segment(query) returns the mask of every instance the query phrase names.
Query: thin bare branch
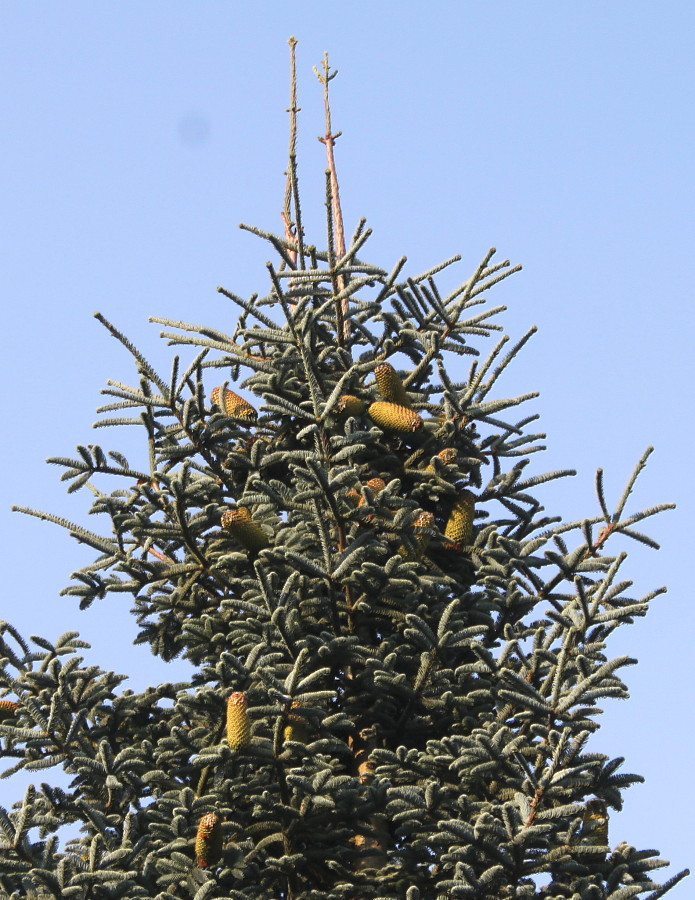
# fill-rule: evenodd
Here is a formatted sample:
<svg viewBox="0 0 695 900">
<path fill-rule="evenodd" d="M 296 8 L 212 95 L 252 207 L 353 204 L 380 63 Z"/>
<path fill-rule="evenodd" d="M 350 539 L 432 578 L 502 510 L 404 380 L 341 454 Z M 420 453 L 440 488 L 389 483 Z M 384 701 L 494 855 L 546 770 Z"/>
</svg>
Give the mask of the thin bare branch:
<svg viewBox="0 0 695 900">
<path fill-rule="evenodd" d="M 330 203 L 335 244 L 334 255 L 337 260 L 341 260 L 346 254 L 346 249 L 343 219 L 334 153 L 335 142 L 342 132 L 332 132 L 329 90 L 329 83 L 338 73 L 337 69 L 331 73 L 328 61 L 328 53 L 324 53 L 322 72 L 314 66 L 314 71 L 324 87 L 324 103 L 326 132 L 324 136 L 317 138 L 326 146 L 327 166 L 329 181 Z M 342 327 L 338 336 L 341 343 L 347 339 L 349 332 L 348 312 L 349 306 L 347 295 L 341 301 L 338 317 Z M 337 286 L 338 292 L 344 291 L 346 280 L 344 275 L 338 274 L 337 279 Z"/>
</svg>

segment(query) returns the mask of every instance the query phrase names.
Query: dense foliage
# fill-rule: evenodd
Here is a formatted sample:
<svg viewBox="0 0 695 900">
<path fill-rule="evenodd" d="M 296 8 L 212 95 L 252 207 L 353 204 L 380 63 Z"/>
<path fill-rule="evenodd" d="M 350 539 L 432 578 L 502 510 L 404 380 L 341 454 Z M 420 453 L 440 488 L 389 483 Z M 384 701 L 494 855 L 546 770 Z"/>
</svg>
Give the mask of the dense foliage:
<svg viewBox="0 0 695 900">
<path fill-rule="evenodd" d="M 496 380 L 532 332 L 510 348 L 506 337 L 492 341 L 501 307 L 489 307 L 487 290 L 516 269 L 488 254 L 463 284 L 442 296 L 431 271 L 408 279 L 401 259 L 390 272 L 361 260 L 368 233 L 362 221 L 344 251 L 334 238 L 335 189 L 328 180 L 328 251 L 306 244 L 298 214 L 284 237 L 259 232 L 277 251 L 266 294 L 245 299 L 219 289 L 240 311 L 234 331 L 160 320 L 170 343 L 195 348 L 185 368 L 175 356 L 170 377 L 162 377 L 113 325 L 99 317 L 136 360 L 139 383 L 109 382 L 99 424 L 140 426 L 150 452 L 141 468 L 96 445 L 80 446 L 76 459 L 57 459 L 72 490 L 88 486 L 94 493 L 92 513 L 108 524 L 94 531 L 49 514 L 24 510 L 63 525 L 96 554 L 65 591 L 85 606 L 133 599 L 140 641 L 165 661 L 183 655 L 195 668 L 191 682 L 158 684 L 139 694 L 121 688 L 122 676 L 83 664 L 76 632 L 31 645 L 5 622 L 0 637 L 0 756 L 13 762 L 9 772 L 58 767 L 71 776 L 70 787 L 32 786 L 11 811 L 0 810 L 0 889 L 9 897 L 347 900 L 477 898 L 625 898 L 663 895 L 651 873 L 665 862 L 624 842 L 611 849 L 607 810 L 621 808 L 623 790 L 640 779 L 594 748 L 599 702 L 628 695 L 620 672 L 635 660 L 606 653 L 611 632 L 644 614 L 653 595 L 633 597 L 623 571 L 626 554 L 608 550 L 616 533 L 655 545 L 634 526 L 665 506 L 630 514 L 625 507 L 644 455 L 615 506 L 609 508 L 597 473 L 597 514 L 569 523 L 545 514 L 537 490 L 570 472 L 531 474 L 533 455 L 543 449 L 534 414 L 516 411 L 533 393 L 506 399 L 495 395 Z M 99 489 L 99 475 L 119 476 L 121 487 L 108 493 Z M 67 823 L 81 829 L 62 846 L 55 832 Z"/>
</svg>

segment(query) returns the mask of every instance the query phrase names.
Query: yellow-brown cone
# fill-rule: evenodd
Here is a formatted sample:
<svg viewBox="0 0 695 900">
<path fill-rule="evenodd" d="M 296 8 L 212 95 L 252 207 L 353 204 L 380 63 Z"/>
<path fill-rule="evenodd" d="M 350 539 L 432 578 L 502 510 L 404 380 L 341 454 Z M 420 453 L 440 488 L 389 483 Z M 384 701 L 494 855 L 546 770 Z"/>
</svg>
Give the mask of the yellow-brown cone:
<svg viewBox="0 0 695 900">
<path fill-rule="evenodd" d="M 423 419 L 414 411 L 404 406 L 387 401 L 375 401 L 370 406 L 368 412 L 373 421 L 384 430 L 404 433 L 418 431 L 423 425 Z"/>
<path fill-rule="evenodd" d="M 198 866 L 204 868 L 218 862 L 222 854 L 222 825 L 220 817 L 215 813 L 208 813 L 201 818 L 197 830 L 195 845 L 196 862 Z"/>
<path fill-rule="evenodd" d="M 369 487 L 373 494 L 377 494 L 386 487 L 385 481 L 379 477 L 375 477 L 368 480 L 365 486 Z M 362 506 L 366 502 L 365 497 L 361 495 L 357 506 Z"/>
<path fill-rule="evenodd" d="M 353 395 L 343 393 L 340 397 L 336 406 L 336 412 L 340 417 L 345 418 L 352 416 L 354 417 L 360 415 L 364 412 L 366 405 L 365 401 Z"/>
<path fill-rule="evenodd" d="M 458 454 L 454 448 L 445 448 L 437 453 L 436 457 L 440 459 L 444 464 L 449 464 L 455 461 Z M 434 466 L 431 462 L 424 470 L 429 472 L 434 471 Z"/>
<path fill-rule="evenodd" d="M 426 550 L 431 539 L 431 535 L 423 532 L 423 529 L 435 527 L 435 517 L 431 512 L 425 511 L 421 511 L 413 521 L 414 537 L 417 549 L 414 554 L 408 550 L 404 544 L 399 547 L 397 552 L 404 556 L 413 559 L 420 559 Z"/>
<path fill-rule="evenodd" d="M 382 478 L 378 477 L 375 477 L 368 480 L 365 485 L 369 487 L 375 495 L 385 488 L 386 484 Z M 347 497 L 358 506 L 362 506 L 366 502 L 364 495 L 355 488 L 350 488 L 346 493 Z"/>
<path fill-rule="evenodd" d="M 405 389 L 400 377 L 392 365 L 386 362 L 381 362 L 374 368 L 374 372 L 378 390 L 383 400 L 390 401 L 402 406 L 410 408 L 411 404 L 410 399 Z"/>
<path fill-rule="evenodd" d="M 249 743 L 251 733 L 247 702 L 245 694 L 239 690 L 231 694 L 227 703 L 227 709 L 226 728 L 228 745 L 235 750 L 239 750 Z"/>
<path fill-rule="evenodd" d="M 290 741 L 294 741 L 306 744 L 309 742 L 309 734 L 306 722 L 302 717 L 292 713 L 287 716 L 287 723 L 283 730 L 283 738 L 285 742 Z M 291 705 L 294 709 L 300 704 L 296 701 L 293 701 Z"/>
<path fill-rule="evenodd" d="M 413 528 L 429 528 L 434 527 L 435 520 L 433 513 L 426 511 L 421 511 L 413 521 Z"/>
<path fill-rule="evenodd" d="M 222 513 L 221 522 L 222 527 L 238 540 L 247 551 L 258 552 L 265 547 L 269 546 L 270 541 L 266 533 L 260 525 L 252 519 L 249 509 L 243 505 L 229 510 Z"/>
<path fill-rule="evenodd" d="M 422 529 L 435 527 L 435 517 L 431 512 L 425 511 L 421 511 L 413 522 L 416 542 L 418 546 L 420 556 L 424 553 L 431 539 L 431 535 L 423 533 Z"/>
<path fill-rule="evenodd" d="M 346 492 L 346 496 L 353 504 L 360 505 L 364 499 L 361 493 L 355 488 L 351 488 Z"/>
<path fill-rule="evenodd" d="M 582 818 L 583 823 L 580 834 L 580 838 L 583 844 L 594 846 L 607 846 L 608 838 L 608 815 L 605 802 L 597 798 L 593 798 L 587 802 Z"/>
<path fill-rule="evenodd" d="M 15 716 L 18 709 L 18 705 L 15 701 L 5 700 L 0 700 L 0 722 L 4 721 Z"/>
<path fill-rule="evenodd" d="M 475 509 L 475 496 L 469 491 L 464 490 L 459 493 L 454 503 L 444 530 L 444 537 L 455 544 L 462 546 L 470 544 L 473 531 L 473 521 Z"/>
<path fill-rule="evenodd" d="M 234 392 L 225 388 L 223 397 L 221 393 L 221 387 L 217 387 L 212 390 L 210 397 L 212 403 L 216 405 L 227 415 L 231 417 L 246 419 L 254 419 L 258 416 L 255 408 L 246 400 Z"/>
</svg>

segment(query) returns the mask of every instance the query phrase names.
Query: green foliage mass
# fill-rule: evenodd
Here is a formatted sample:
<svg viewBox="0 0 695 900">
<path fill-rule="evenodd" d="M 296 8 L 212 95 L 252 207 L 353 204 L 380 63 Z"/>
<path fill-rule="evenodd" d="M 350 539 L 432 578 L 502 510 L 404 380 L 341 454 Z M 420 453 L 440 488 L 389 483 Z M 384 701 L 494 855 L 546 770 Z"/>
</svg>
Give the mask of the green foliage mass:
<svg viewBox="0 0 695 900">
<path fill-rule="evenodd" d="M 71 776 L 69 787 L 32 786 L 10 812 L 0 809 L 0 889 L 10 898 L 232 898 L 236 900 L 405 900 L 660 897 L 684 872 L 660 888 L 651 875 L 665 861 L 623 842 L 611 849 L 607 809 L 621 809 L 623 791 L 641 778 L 620 772 L 621 762 L 587 747 L 605 699 L 628 696 L 621 671 L 636 660 L 606 654 L 611 632 L 645 614 L 652 596 L 633 597 L 623 571 L 626 554 L 608 550 L 616 534 L 656 546 L 634 526 L 666 505 L 626 514 L 626 503 L 646 453 L 611 512 L 597 473 L 598 514 L 571 523 L 546 515 L 536 489 L 571 472 L 528 474 L 532 455 L 543 449 L 535 415 L 516 411 L 533 393 L 506 399 L 495 394 L 497 379 L 532 333 L 510 347 L 487 300 L 489 289 L 516 269 L 489 253 L 466 281 L 442 295 L 432 271 L 406 278 L 402 259 L 389 271 L 361 260 L 368 233 L 361 221 L 345 252 L 338 254 L 330 214 L 327 251 L 321 253 L 301 236 L 261 234 L 277 252 L 266 293 L 245 299 L 219 289 L 240 311 L 234 332 L 161 319 L 169 343 L 194 348 L 189 365 L 174 359 L 170 377 L 164 379 L 113 325 L 98 317 L 134 356 L 139 383 L 109 382 L 99 426 L 136 424 L 150 448 L 147 465 L 134 469 L 121 453 L 81 445 L 75 459 L 57 459 L 71 490 L 87 487 L 95 494 L 91 512 L 109 524 L 95 532 L 46 513 L 24 510 L 61 524 L 96 553 L 64 592 L 85 606 L 132 595 L 140 642 L 165 661 L 182 655 L 195 667 L 190 683 L 161 684 L 138 694 L 121 688 L 123 677 L 83 663 L 76 633 L 30 645 L 6 622 L 0 632 L 0 695 L 19 704 L 0 720 L 0 754 L 16 771 L 57 768 Z M 385 361 L 397 372 L 399 409 L 416 412 L 422 422 L 406 429 L 368 414 L 373 402 L 393 403 L 380 394 L 373 370 Z M 447 524 L 465 490 L 473 495 L 475 519 L 459 531 L 471 541 L 447 539 Z M 234 714 L 248 717 L 228 741 L 227 701 L 241 691 L 245 701 Z M 242 392 L 257 414 L 224 403 L 226 389 Z M 100 475 L 119 476 L 121 487 L 106 494 L 98 486 Z M 77 833 L 62 846 L 55 832 L 66 824 Z M 209 830 L 196 837 L 201 817 L 214 813 Z"/>
</svg>

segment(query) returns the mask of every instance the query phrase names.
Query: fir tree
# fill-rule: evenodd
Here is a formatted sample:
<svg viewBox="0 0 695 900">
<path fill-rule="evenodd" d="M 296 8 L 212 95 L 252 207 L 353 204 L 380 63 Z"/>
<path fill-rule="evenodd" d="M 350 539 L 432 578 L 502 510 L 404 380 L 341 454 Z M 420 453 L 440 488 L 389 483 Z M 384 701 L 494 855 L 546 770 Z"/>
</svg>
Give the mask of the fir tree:
<svg viewBox="0 0 695 900">
<path fill-rule="evenodd" d="M 328 92 L 333 73 L 324 59 L 327 239 L 325 251 L 306 241 L 297 186 L 294 43 L 291 39 L 290 151 L 281 236 L 250 228 L 274 249 L 267 292 L 246 299 L 218 288 L 240 312 L 232 334 L 213 327 L 158 319 L 170 344 L 195 349 L 187 364 L 174 357 L 171 374 L 164 378 L 113 324 L 97 316 L 136 361 L 138 383 L 109 382 L 98 426 L 142 426 L 149 457 L 141 467 L 97 445 L 79 446 L 76 459 L 55 458 L 71 491 L 87 486 L 95 494 L 91 511 L 109 523 L 99 532 L 37 510 L 22 510 L 59 524 L 97 552 L 64 592 L 85 606 L 133 595 L 140 642 L 165 661 L 183 655 L 196 670 L 189 683 L 162 683 L 139 693 L 121 688 L 123 676 L 83 664 L 77 632 L 29 643 L 7 622 L 0 631 L 0 755 L 13 763 L 8 771 L 61 769 L 71 777 L 70 787 L 32 786 L 10 811 L 0 809 L 0 889 L 10 898 L 233 898 L 237 900 L 405 900 L 661 897 L 686 871 L 659 887 L 651 873 L 666 863 L 653 851 L 613 842 L 608 816 L 638 777 L 594 748 L 601 701 L 628 695 L 621 671 L 636 660 L 606 650 L 611 632 L 644 615 L 653 596 L 633 597 L 624 571 L 626 554 L 610 550 L 615 534 L 657 547 L 638 524 L 670 504 L 630 513 L 627 503 L 647 450 L 615 503 L 609 504 L 597 472 L 597 513 L 573 522 L 546 515 L 535 490 L 571 471 L 529 474 L 532 455 L 544 449 L 534 414 L 516 411 L 533 393 L 506 399 L 495 394 L 497 379 L 528 340 L 493 339 L 502 307 L 487 304 L 488 290 L 520 268 L 487 253 L 473 273 L 448 294 L 440 291 L 434 276 L 457 258 L 410 277 L 401 258 L 390 270 L 362 261 L 369 232 L 361 220 L 348 243 L 344 238 Z M 122 488 L 105 494 L 96 484 L 101 474 L 120 476 Z M 71 824 L 77 835 L 61 846 L 55 831 Z"/>
</svg>

